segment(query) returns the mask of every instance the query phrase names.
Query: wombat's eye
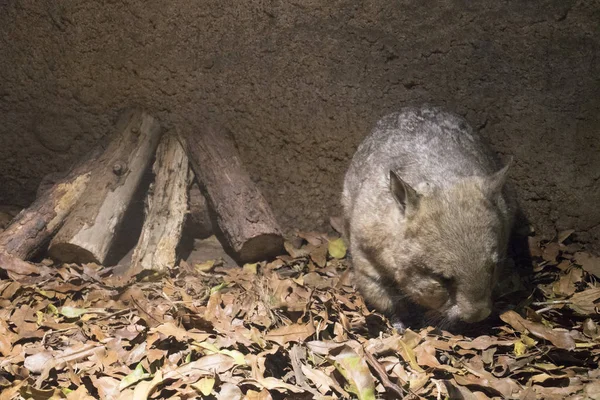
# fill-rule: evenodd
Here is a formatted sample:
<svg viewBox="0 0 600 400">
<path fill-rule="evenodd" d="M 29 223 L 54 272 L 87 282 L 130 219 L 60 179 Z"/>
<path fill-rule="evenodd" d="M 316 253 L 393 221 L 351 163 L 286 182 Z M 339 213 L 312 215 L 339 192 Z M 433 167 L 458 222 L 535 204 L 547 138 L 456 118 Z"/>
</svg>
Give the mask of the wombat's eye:
<svg viewBox="0 0 600 400">
<path fill-rule="evenodd" d="M 441 283 L 445 285 L 449 285 L 453 283 L 455 278 L 438 273 L 432 272 L 432 276 Z"/>
</svg>

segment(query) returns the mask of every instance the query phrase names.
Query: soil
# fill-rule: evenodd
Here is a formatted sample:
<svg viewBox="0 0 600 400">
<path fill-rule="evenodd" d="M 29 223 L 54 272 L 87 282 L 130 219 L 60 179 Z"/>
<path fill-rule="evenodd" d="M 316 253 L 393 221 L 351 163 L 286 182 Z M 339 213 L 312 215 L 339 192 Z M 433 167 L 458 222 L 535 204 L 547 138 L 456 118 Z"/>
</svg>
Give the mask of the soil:
<svg viewBox="0 0 600 400">
<path fill-rule="evenodd" d="M 108 1 L 68 0 L 57 2 L 32 0 L 0 1 L 0 204 L 28 205 L 34 198 L 37 186 L 46 173 L 61 171 L 111 131 L 121 110 L 133 104 L 144 106 L 168 128 L 188 124 L 201 131 L 204 120 L 215 120 L 231 130 L 252 178 L 259 184 L 284 229 L 326 229 L 330 215 L 339 214 L 339 197 L 343 173 L 355 148 L 379 117 L 404 105 L 426 102 L 444 106 L 465 116 L 486 137 L 503 157 L 516 156 L 512 177 L 527 215 L 540 234 L 551 237 L 556 230 L 576 229 L 578 241 L 600 242 L 600 62 L 600 3 L 596 0 L 546 0 L 515 2 L 450 0 L 445 2 L 413 1 L 390 2 L 239 0 Z"/>
</svg>

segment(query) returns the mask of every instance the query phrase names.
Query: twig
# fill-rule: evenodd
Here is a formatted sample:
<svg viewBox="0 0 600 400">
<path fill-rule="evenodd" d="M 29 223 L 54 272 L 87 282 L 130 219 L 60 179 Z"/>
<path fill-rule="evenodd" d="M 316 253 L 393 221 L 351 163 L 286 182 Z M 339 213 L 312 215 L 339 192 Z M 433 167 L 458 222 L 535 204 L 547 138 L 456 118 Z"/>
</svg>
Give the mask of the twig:
<svg viewBox="0 0 600 400">
<path fill-rule="evenodd" d="M 540 314 L 544 313 L 544 312 L 556 309 L 556 307 L 551 306 L 547 306 L 549 307 L 542 308 L 535 311 L 535 313 Z"/>
<path fill-rule="evenodd" d="M 141 311 L 149 317 L 160 324 L 163 322 L 159 320 L 153 316 L 145 310 L 142 307 L 138 302 L 138 301 L 131 297 L 131 301 L 135 304 L 138 310 Z"/>
<path fill-rule="evenodd" d="M 387 373 L 384 368 L 375 358 L 370 352 L 363 348 L 363 351 L 369 364 L 377 373 L 384 387 L 398 395 L 400 399 L 404 399 L 405 393 L 409 393 L 409 392 L 392 382 L 389 378 Z"/>
<path fill-rule="evenodd" d="M 555 305 L 556 304 L 569 304 L 573 302 L 570 300 L 552 300 L 554 301 L 536 302 L 532 302 L 531 304 L 535 306 Z"/>
<path fill-rule="evenodd" d="M 303 349 L 299 346 L 296 343 L 291 349 L 289 353 L 291 362 L 292 362 L 293 372 L 296 382 L 296 386 L 298 386 L 309 392 L 316 398 L 320 397 L 320 393 L 308 385 L 306 378 L 302 370 L 302 364 L 301 359 L 305 359 L 305 355 L 302 354 Z"/>
<path fill-rule="evenodd" d="M 300 350 L 299 346 L 295 344 L 292 348 L 290 352 L 289 352 L 294 374 L 295 376 L 296 383 L 298 386 L 302 386 L 306 383 L 306 379 L 304 375 L 301 370 L 300 361 Z"/>
<path fill-rule="evenodd" d="M 96 322 L 103 321 L 101 320 L 109 319 L 116 316 L 123 314 L 125 314 L 132 311 L 132 309 L 128 308 L 126 309 L 122 309 L 106 315 L 102 317 L 95 319 Z"/>
<path fill-rule="evenodd" d="M 441 400 L 442 398 L 442 394 L 441 383 L 439 379 L 431 379 L 431 380 L 435 385 L 438 393 L 437 394 L 437 400 Z"/>
</svg>

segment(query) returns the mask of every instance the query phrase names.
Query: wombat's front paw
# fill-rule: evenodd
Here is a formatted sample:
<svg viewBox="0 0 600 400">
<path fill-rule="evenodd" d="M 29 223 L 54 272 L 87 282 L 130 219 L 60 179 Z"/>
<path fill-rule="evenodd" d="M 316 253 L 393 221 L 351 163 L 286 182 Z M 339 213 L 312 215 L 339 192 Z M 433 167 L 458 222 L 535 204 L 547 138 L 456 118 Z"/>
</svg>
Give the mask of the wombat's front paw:
<svg viewBox="0 0 600 400">
<path fill-rule="evenodd" d="M 405 331 L 406 327 L 406 325 L 396 316 L 391 319 L 392 327 L 398 331 L 399 333 L 403 333 Z"/>
</svg>

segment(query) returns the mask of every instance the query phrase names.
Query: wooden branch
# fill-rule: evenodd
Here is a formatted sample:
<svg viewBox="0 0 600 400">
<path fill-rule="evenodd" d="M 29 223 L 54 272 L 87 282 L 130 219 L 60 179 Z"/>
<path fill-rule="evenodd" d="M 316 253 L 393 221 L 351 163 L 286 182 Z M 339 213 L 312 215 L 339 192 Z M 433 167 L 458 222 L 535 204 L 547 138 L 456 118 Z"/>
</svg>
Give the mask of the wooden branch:
<svg viewBox="0 0 600 400">
<path fill-rule="evenodd" d="M 283 249 L 283 240 L 279 226 L 267 202 L 245 170 L 233 143 L 226 133 L 211 126 L 206 126 L 201 133 L 179 131 L 181 142 L 188 155 L 193 171 L 205 190 L 209 204 L 216 214 L 218 226 L 231 249 L 235 252 L 239 261 L 246 262 L 261 260 L 282 253 Z"/>
<path fill-rule="evenodd" d="M 187 156 L 177 139 L 173 134 L 163 136 L 156 153 L 156 160 L 153 167 L 155 178 L 152 193 L 148 195 L 148 210 L 139 240 L 133 254 L 131 267 L 136 274 L 144 269 L 162 273 L 175 266 L 177 259 L 176 250 L 182 235 L 182 231 L 188 208 L 188 193 L 187 189 L 192 175 Z"/>
<path fill-rule="evenodd" d="M 52 183 L 45 186 L 38 197 L 28 208 L 21 211 L 4 231 L 0 233 L 0 251 L 24 260 L 29 259 L 46 246 L 52 237 L 61 227 L 67 217 L 86 189 L 91 178 L 91 171 L 97 162 L 103 149 L 99 144 L 90 154 L 86 154 L 85 158 L 79 161 L 71 170 L 64 174 L 62 179 L 55 179 Z"/>
<path fill-rule="evenodd" d="M 52 258 L 59 261 L 84 263 L 89 262 L 104 263 L 111 247 L 116 232 L 140 182 L 144 172 L 150 164 L 160 138 L 160 125 L 153 117 L 140 110 L 134 109 L 124 113 L 117 126 L 117 133 L 112 139 L 105 151 L 95 164 L 90 177 L 91 184 L 87 186 L 83 195 L 50 244 L 49 253 Z"/>
</svg>

